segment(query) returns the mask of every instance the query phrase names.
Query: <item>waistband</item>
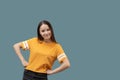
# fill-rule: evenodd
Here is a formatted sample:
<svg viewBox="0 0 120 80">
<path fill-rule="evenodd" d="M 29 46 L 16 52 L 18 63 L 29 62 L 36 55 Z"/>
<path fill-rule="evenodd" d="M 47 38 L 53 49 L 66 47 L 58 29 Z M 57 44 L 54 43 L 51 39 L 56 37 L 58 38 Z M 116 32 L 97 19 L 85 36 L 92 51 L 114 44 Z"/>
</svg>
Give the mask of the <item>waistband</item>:
<svg viewBox="0 0 120 80">
<path fill-rule="evenodd" d="M 36 72 L 29 70 L 25 69 L 24 72 L 26 74 L 28 74 L 32 76 L 39 77 L 47 77 L 47 74 L 46 73 L 42 73 Z"/>
</svg>

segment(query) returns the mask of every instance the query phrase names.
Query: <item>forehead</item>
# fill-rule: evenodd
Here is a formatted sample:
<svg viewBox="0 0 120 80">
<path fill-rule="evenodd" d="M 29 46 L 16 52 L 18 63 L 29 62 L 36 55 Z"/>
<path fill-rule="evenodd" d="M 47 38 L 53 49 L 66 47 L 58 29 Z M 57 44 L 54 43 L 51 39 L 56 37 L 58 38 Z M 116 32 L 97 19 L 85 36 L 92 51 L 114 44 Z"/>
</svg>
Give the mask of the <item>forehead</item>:
<svg viewBox="0 0 120 80">
<path fill-rule="evenodd" d="M 49 29 L 49 26 L 46 24 L 42 24 L 40 28 L 40 30 L 47 29 Z"/>
</svg>

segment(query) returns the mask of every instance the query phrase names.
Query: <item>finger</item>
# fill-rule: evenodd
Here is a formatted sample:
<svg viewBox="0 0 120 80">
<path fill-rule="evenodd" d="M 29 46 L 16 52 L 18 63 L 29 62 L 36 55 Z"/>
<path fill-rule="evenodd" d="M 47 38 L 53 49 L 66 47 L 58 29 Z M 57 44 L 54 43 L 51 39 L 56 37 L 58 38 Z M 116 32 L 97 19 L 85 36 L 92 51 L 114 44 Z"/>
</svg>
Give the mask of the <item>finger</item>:
<svg viewBox="0 0 120 80">
<path fill-rule="evenodd" d="M 22 66 L 25 68 L 26 68 L 26 66 Z"/>
</svg>

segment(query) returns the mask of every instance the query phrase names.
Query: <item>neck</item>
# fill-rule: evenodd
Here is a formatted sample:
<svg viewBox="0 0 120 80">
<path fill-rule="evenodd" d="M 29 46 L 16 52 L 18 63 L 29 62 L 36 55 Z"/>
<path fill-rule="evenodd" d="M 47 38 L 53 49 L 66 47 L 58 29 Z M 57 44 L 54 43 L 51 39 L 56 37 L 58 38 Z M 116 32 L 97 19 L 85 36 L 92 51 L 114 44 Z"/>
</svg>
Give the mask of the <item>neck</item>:
<svg viewBox="0 0 120 80">
<path fill-rule="evenodd" d="M 47 43 L 53 42 L 50 40 L 43 40 Z"/>
</svg>

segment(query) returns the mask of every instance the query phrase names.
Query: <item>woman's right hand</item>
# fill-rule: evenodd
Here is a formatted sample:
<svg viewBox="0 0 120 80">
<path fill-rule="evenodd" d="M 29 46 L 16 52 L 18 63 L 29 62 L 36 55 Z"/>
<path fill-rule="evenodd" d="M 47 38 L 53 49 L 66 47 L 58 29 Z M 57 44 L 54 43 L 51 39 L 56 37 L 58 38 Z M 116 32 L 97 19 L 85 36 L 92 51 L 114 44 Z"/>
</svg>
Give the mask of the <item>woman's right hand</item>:
<svg viewBox="0 0 120 80">
<path fill-rule="evenodd" d="M 22 60 L 22 64 L 25 68 L 28 64 L 29 63 L 25 60 Z"/>
</svg>

